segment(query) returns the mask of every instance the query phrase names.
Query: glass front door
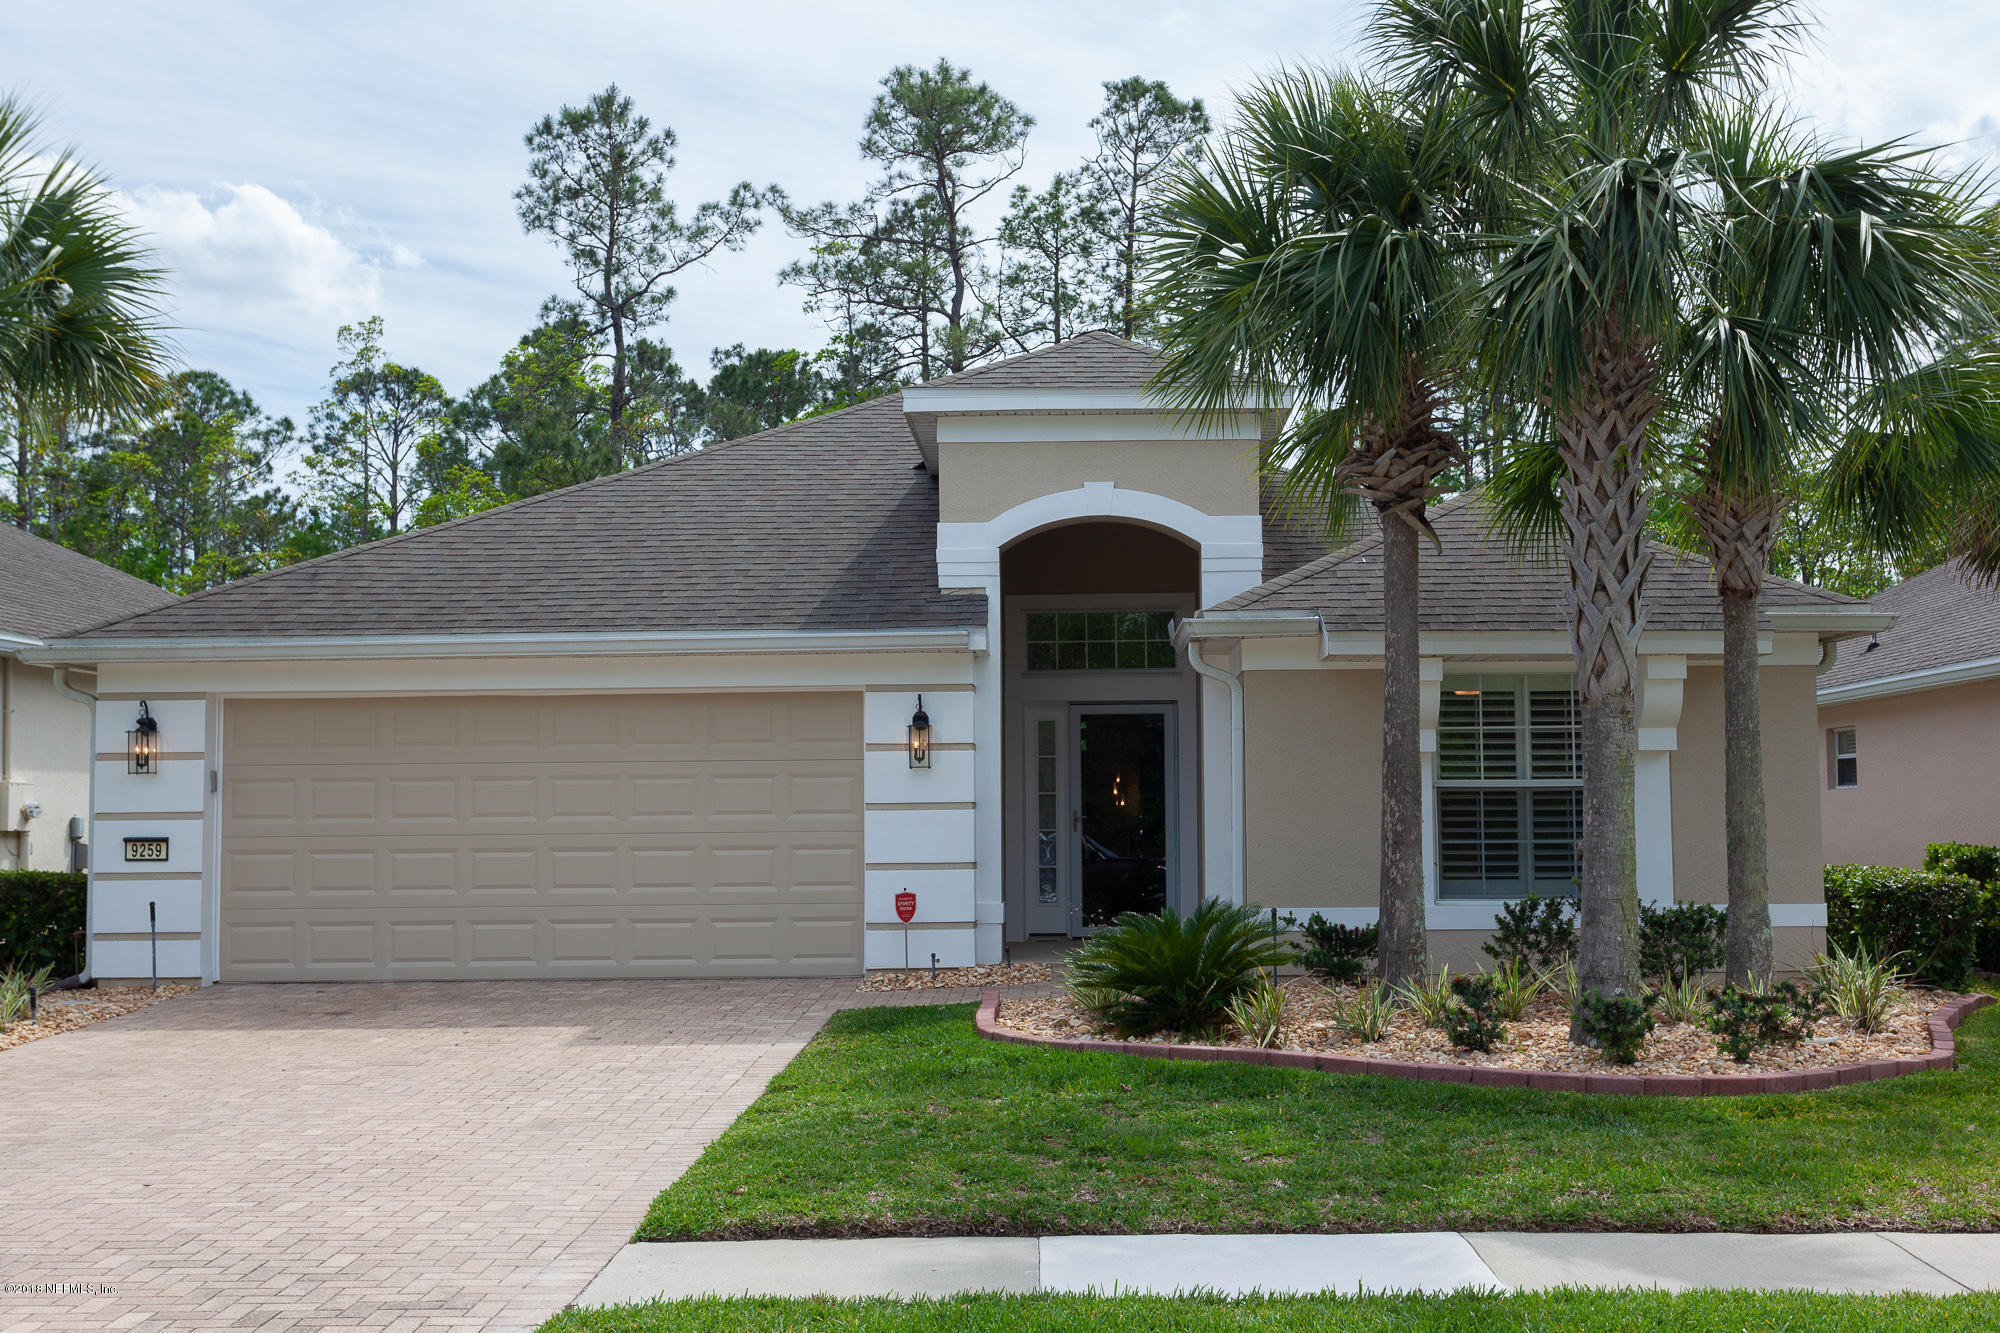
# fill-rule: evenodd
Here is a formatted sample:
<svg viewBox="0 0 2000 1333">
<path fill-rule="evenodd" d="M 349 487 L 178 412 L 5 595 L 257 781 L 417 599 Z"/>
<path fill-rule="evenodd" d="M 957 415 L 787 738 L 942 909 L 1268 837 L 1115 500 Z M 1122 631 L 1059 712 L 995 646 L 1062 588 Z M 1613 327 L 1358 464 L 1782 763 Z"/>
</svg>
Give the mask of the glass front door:
<svg viewBox="0 0 2000 1333">
<path fill-rule="evenodd" d="M 1108 925 L 1125 912 L 1159 913 L 1171 899 L 1170 845 L 1173 818 L 1172 705 L 1075 705 L 1070 710 L 1072 820 L 1070 934 L 1083 934 Z"/>
</svg>

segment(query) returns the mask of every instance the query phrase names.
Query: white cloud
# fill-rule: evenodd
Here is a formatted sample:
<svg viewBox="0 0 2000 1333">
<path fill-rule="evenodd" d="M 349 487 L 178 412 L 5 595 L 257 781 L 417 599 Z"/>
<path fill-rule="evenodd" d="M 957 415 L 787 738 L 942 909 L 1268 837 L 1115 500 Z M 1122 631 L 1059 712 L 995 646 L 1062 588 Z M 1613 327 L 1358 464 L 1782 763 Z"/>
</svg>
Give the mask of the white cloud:
<svg viewBox="0 0 2000 1333">
<path fill-rule="evenodd" d="M 226 311 L 240 323 L 247 316 L 275 317 L 284 321 L 303 317 L 319 323 L 349 320 L 375 311 L 382 301 L 381 274 L 384 268 L 416 268 L 419 257 L 405 246 L 393 246 L 379 256 L 363 252 L 265 186 L 253 184 L 226 184 L 205 198 L 191 191 L 142 186 L 123 198 L 134 223 L 148 235 L 170 272 L 185 315 L 198 319 Z"/>
</svg>

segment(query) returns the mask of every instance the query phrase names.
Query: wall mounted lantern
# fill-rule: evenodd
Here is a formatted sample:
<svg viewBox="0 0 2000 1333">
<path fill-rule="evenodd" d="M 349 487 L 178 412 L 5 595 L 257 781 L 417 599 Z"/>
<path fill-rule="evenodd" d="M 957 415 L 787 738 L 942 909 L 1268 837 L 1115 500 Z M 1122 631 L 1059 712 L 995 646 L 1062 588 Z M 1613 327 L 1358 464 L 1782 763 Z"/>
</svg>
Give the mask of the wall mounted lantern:
<svg viewBox="0 0 2000 1333">
<path fill-rule="evenodd" d="M 930 720 L 923 707 L 921 694 L 918 694 L 916 709 L 912 716 L 908 731 L 908 743 L 909 765 L 911 769 L 929 770 L 932 766 L 932 730 Z"/>
<path fill-rule="evenodd" d="M 128 731 L 128 774 L 151 775 L 157 772 L 160 752 L 158 723 L 150 714 L 147 702 L 141 699 L 139 716 L 133 729 Z"/>
</svg>

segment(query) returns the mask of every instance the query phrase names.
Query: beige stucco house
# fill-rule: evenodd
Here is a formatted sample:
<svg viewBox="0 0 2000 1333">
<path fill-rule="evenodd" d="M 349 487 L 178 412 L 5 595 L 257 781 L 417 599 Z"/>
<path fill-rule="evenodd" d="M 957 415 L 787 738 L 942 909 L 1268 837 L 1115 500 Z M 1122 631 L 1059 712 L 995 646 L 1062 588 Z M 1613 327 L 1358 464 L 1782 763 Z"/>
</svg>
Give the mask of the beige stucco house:
<svg viewBox="0 0 2000 1333">
<path fill-rule="evenodd" d="M 2000 591 L 1971 585 L 1954 561 L 1877 594 L 1871 605 L 1896 616 L 1895 624 L 1860 644 L 1845 645 L 1838 661 L 1819 682 L 1820 778 L 1824 856 L 1827 863 L 1920 866 L 1927 843 L 1945 841 L 2000 845 Z"/>
<path fill-rule="evenodd" d="M 1263 400 L 1197 428 L 1149 397 L 1150 351 L 1107 335 L 1090 335 L 845 410 L 221 588 L 47 646 L 37 660 L 98 672 L 97 824 L 160 859 L 95 867 L 91 964 L 100 977 L 144 971 L 130 932 L 149 901 L 161 904 L 163 971 L 213 980 L 850 974 L 869 968 L 999 961 L 1012 942 L 1084 934 L 1121 911 L 1220 898 L 1365 922 L 1375 902 L 1381 634 L 1371 544 L 1334 552 L 1268 514 L 1257 462 L 1288 408 Z M 1427 554 L 1423 632 L 1430 915 L 1444 957 L 1462 957 L 1510 895 L 1568 887 L 1576 817 L 1575 732 L 1559 567 L 1506 554 L 1463 503 L 1442 514 L 1443 555 Z M 1651 900 L 1714 900 L 1722 889 L 1718 618 L 1702 566 L 1662 557 L 1643 655 L 1641 886 Z M 1777 925 L 1804 943 L 1821 927 L 1814 670 L 1834 640 L 1880 626 L 1865 606 L 1774 581 L 1764 637 Z M 160 723 L 158 771 L 134 777 L 115 756 L 143 698 Z"/>
<path fill-rule="evenodd" d="M 70 685 L 57 667 L 23 662 L 22 654 L 43 648 L 48 640 L 170 602 L 171 593 L 10 525 L 0 524 L 0 869 L 71 870 L 85 864 L 92 761 L 90 676 L 79 675 L 81 689 Z"/>
</svg>

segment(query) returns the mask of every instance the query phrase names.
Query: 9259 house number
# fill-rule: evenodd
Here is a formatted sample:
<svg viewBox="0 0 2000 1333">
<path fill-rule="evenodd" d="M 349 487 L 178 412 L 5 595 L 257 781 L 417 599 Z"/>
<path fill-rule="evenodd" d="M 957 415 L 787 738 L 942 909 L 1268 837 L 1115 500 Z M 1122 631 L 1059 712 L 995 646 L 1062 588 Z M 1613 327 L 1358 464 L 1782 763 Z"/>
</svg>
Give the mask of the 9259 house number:
<svg viewBox="0 0 2000 1333">
<path fill-rule="evenodd" d="M 125 862 L 163 861 L 168 859 L 168 839 L 163 837 L 159 838 L 129 838 L 124 838 Z"/>
</svg>

